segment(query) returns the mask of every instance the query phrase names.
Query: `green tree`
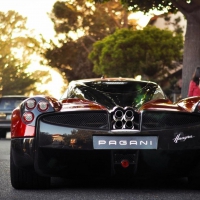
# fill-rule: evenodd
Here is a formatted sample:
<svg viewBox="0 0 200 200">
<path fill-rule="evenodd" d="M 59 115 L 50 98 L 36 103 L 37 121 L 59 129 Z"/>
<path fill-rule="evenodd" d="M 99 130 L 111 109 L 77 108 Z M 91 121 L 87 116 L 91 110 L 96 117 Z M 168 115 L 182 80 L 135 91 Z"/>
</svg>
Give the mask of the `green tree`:
<svg viewBox="0 0 200 200">
<path fill-rule="evenodd" d="M 179 62 L 182 57 L 183 39 L 182 34 L 173 35 L 173 32 L 166 30 L 161 30 L 152 26 L 148 26 L 141 30 L 134 30 L 124 29 L 118 30 L 113 34 L 106 37 L 100 41 L 98 41 L 93 45 L 93 49 L 89 55 L 89 57 L 94 64 L 94 70 L 97 74 L 101 74 L 111 76 L 135 77 L 137 75 L 141 74 L 146 76 L 151 80 L 157 80 L 161 81 L 168 72 L 169 69 L 173 69 L 175 67 L 173 63 L 175 62 Z"/>
<path fill-rule="evenodd" d="M 118 28 L 128 27 L 128 13 L 126 9 L 117 1 L 105 3 L 105 5 L 101 4 L 88 3 L 86 0 L 75 0 L 69 1 L 57 1 L 54 5 L 50 16 L 54 24 L 54 28 L 58 35 L 62 35 L 62 39 L 59 40 L 59 44 L 52 43 L 52 46 L 47 49 L 44 55 L 48 62 L 50 66 L 58 68 L 66 77 L 69 81 L 73 79 L 86 78 L 98 76 L 93 72 L 93 66 L 92 62 L 88 59 L 88 55 L 92 48 L 92 44 L 97 41 L 114 32 Z M 79 36 L 75 39 L 74 36 Z M 79 35 L 81 31 L 82 36 Z"/>
<path fill-rule="evenodd" d="M 175 12 L 178 10 L 183 13 L 183 14 L 187 20 L 186 36 L 185 37 L 184 48 L 183 63 L 182 78 L 183 82 L 182 89 L 182 97 L 186 97 L 188 92 L 189 81 L 191 80 L 192 75 L 194 71 L 197 66 L 200 66 L 200 1 L 198 0 L 164 0 L 166 1 L 160 0 L 150 0 L 152 1 L 146 0 L 121 0 L 122 4 L 129 8 L 129 10 L 136 11 L 142 11 L 146 13 L 148 13 L 150 10 L 155 9 L 162 11 L 171 12 Z M 99 3 L 111 1 L 109 0 L 93 0 Z"/>
<path fill-rule="evenodd" d="M 40 78 L 47 75 L 47 73 L 42 72 L 39 74 L 43 76 L 35 76 L 38 72 L 31 73 L 27 71 L 27 69 L 30 63 L 30 55 L 38 53 L 41 51 L 40 42 L 33 37 L 31 33 L 26 27 L 26 18 L 22 17 L 21 15 L 14 11 L 9 11 L 5 13 L 0 11 L 0 72 L 0 95 L 15 94 L 25 94 L 29 95 L 31 91 L 37 91 L 35 84 L 38 81 L 40 81 Z"/>
</svg>

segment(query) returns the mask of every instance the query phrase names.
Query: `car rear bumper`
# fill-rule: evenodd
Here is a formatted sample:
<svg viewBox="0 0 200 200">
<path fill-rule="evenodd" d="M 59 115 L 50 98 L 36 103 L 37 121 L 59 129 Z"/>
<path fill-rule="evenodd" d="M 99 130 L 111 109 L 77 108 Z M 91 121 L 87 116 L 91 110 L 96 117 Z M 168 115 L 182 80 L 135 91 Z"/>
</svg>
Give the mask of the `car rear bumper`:
<svg viewBox="0 0 200 200">
<path fill-rule="evenodd" d="M 168 176 L 188 176 L 194 171 L 200 177 L 200 170 L 196 170 L 200 165 L 200 135 L 199 131 L 200 127 L 196 126 L 178 129 L 154 130 L 142 132 L 134 131 L 108 131 L 86 130 L 67 127 L 63 127 L 42 123 L 36 131 L 36 137 L 30 138 L 17 138 L 11 140 L 11 148 L 15 163 L 18 167 L 27 168 L 34 168 L 37 173 L 44 176 L 67 177 L 71 178 L 88 177 L 106 177 L 121 176 L 125 177 L 144 176 L 159 176 L 163 175 Z M 102 144 L 108 144 L 102 147 L 101 145 L 97 148 L 94 146 L 99 143 L 94 143 L 95 139 L 100 137 Z M 128 160 L 130 166 L 124 169 L 121 164 L 122 160 Z M 157 141 L 153 148 L 149 145 L 152 137 Z M 140 144 L 141 139 L 143 147 L 135 144 Z M 129 146 L 131 140 L 133 147 Z M 109 146 L 109 141 L 111 141 Z"/>
<path fill-rule="evenodd" d="M 55 148 L 50 147 L 46 148 L 38 148 L 36 152 L 32 146 L 35 139 L 26 138 L 28 139 L 12 139 L 11 144 L 11 151 L 15 165 L 24 169 L 33 169 L 39 174 L 43 176 L 57 177 L 78 178 L 82 177 L 87 178 L 92 177 L 97 178 L 121 177 L 126 178 L 158 176 L 163 176 L 184 177 L 188 176 L 195 171 L 195 175 L 200 176 L 200 170 L 196 170 L 196 168 L 200 169 L 200 164 L 199 160 L 200 156 L 200 149 L 192 150 L 74 150 Z M 126 169 L 122 167 L 121 163 L 124 159 L 128 160 L 129 165 Z"/>
<path fill-rule="evenodd" d="M 80 129 L 72 127 L 67 127 L 50 124 L 41 121 L 39 127 L 36 131 L 37 147 L 42 148 L 62 149 L 77 150 L 91 150 L 122 149 L 126 150 L 131 149 L 136 149 L 134 150 L 143 149 L 170 150 L 185 150 L 200 149 L 200 125 L 191 126 L 185 127 L 180 127 L 171 129 L 149 130 L 140 131 L 138 130 L 112 130 L 110 131 L 102 130 Z"/>
</svg>

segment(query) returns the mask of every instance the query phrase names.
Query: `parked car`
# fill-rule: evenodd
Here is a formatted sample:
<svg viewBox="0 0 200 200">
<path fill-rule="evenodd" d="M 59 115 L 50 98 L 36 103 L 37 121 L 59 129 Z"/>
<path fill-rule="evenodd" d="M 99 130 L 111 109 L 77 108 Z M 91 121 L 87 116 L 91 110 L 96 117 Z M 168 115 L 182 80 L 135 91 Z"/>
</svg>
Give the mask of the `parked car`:
<svg viewBox="0 0 200 200">
<path fill-rule="evenodd" d="M 100 79 L 91 79 L 72 81 L 63 95 L 60 100 L 47 96 L 34 96 L 27 99 L 18 107 L 12 112 L 11 137 L 11 153 L 10 157 L 11 181 L 12 186 L 17 189 L 32 188 L 49 188 L 51 177 L 81 178 L 122 178 L 126 180 L 138 177 L 160 177 L 164 176 L 171 177 L 188 177 L 191 184 L 200 180 L 200 97 L 194 97 L 186 98 L 174 103 L 167 99 L 160 86 L 154 82 L 146 81 L 138 81 L 134 79 L 124 78 L 104 78 Z"/>
<path fill-rule="evenodd" d="M 4 96 L 0 97 L 0 138 L 5 137 L 6 132 L 10 131 L 11 120 L 11 116 L 13 109 L 17 107 L 20 103 L 28 97 L 19 95 L 6 95 L 8 96 Z"/>
</svg>

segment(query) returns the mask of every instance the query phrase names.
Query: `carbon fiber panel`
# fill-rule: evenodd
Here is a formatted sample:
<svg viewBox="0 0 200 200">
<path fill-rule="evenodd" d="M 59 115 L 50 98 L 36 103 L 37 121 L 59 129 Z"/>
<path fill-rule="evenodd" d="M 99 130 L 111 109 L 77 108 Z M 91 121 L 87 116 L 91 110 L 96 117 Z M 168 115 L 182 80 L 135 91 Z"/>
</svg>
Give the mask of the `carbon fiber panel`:
<svg viewBox="0 0 200 200">
<path fill-rule="evenodd" d="M 82 112 L 70 112 L 54 114 L 43 117 L 42 120 L 43 121 L 51 124 L 64 126 L 81 128 L 96 129 L 100 129 L 107 130 L 109 127 L 108 116 L 107 112 L 103 111 L 91 111 L 87 112 L 86 111 Z"/>
<path fill-rule="evenodd" d="M 190 126 L 196 125 L 200 123 L 200 115 L 193 114 L 189 113 L 173 112 L 155 111 L 144 111 L 142 114 L 142 124 L 141 128 L 142 130 L 157 129 L 166 129 L 179 127 Z"/>
</svg>

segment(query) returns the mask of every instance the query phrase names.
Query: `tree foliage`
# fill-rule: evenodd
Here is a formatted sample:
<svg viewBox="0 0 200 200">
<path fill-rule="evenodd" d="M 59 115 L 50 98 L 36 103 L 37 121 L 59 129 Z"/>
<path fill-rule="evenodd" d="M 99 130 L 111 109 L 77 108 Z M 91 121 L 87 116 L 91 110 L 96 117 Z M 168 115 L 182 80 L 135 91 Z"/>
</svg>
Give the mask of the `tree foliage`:
<svg viewBox="0 0 200 200">
<path fill-rule="evenodd" d="M 47 59 L 50 66 L 58 68 L 66 77 L 69 81 L 73 79 L 86 78 L 98 76 L 92 71 L 93 67 L 92 62 L 88 59 L 88 55 L 92 48 L 92 44 L 108 35 L 112 34 L 117 28 L 122 28 L 128 26 L 127 17 L 127 10 L 117 1 L 109 2 L 104 5 L 100 4 L 89 3 L 85 0 L 75 0 L 71 1 L 57 1 L 54 5 L 50 16 L 54 24 L 54 28 L 58 35 L 62 35 L 62 39 L 59 40 L 59 44 L 52 43 L 52 46 L 45 51 L 44 57 Z M 74 36 L 79 36 L 75 38 Z"/>
<path fill-rule="evenodd" d="M 153 9 L 161 10 L 165 12 L 175 12 L 178 10 L 182 12 L 187 20 L 186 37 L 185 36 L 184 50 L 183 63 L 182 78 L 183 82 L 182 89 L 182 97 L 186 97 L 188 92 L 188 86 L 195 68 L 200 66 L 200 1 L 198 0 L 162 0 L 142 0 L 144 1 L 138 0 L 121 0 L 122 5 L 125 5 L 129 10 L 136 11 L 142 11 L 146 13 Z M 108 2 L 112 0 L 93 0 L 97 3 L 98 3 Z M 92 0 L 88 0 L 92 2 L 94 1 Z"/>
<path fill-rule="evenodd" d="M 86 37 L 82 37 L 75 41 L 71 39 L 69 39 L 66 43 L 64 42 L 59 45 L 52 44 L 52 47 L 46 50 L 45 54 L 45 58 L 47 59 L 49 65 L 54 68 L 58 68 L 59 70 L 68 81 L 75 79 L 94 77 L 96 76 L 96 74 L 92 72 L 93 65 L 92 64 L 87 57 L 88 57 L 88 53 L 90 50 L 93 42 Z"/>
<path fill-rule="evenodd" d="M 25 25 L 26 19 L 21 16 L 17 13 L 13 11 L 9 11 L 6 13 L 0 12 L 0 67 L 1 65 L 0 72 L 0 95 L 13 94 L 25 94 L 28 89 L 35 89 L 31 86 L 35 83 L 35 79 L 29 74 L 25 72 L 26 69 L 29 63 L 25 60 L 23 58 L 26 59 L 24 53 L 27 54 L 31 46 L 37 43 L 32 39 L 29 40 L 28 37 L 24 37 L 19 34 L 23 29 L 25 32 L 26 28 Z M 22 59 L 19 59 L 14 55 L 20 47 L 25 47 L 25 52 L 23 53 Z"/>
<path fill-rule="evenodd" d="M 103 4 L 99 4 L 89 3 L 85 0 L 67 0 L 65 1 L 57 1 L 54 5 L 50 16 L 54 24 L 55 31 L 58 33 L 63 33 L 67 34 L 66 39 L 71 36 L 68 34 L 71 32 L 77 34 L 80 30 L 92 40 L 97 40 L 106 36 L 114 32 L 116 28 L 125 27 L 127 26 L 127 11 L 118 1 L 114 1 L 107 3 Z"/>
<path fill-rule="evenodd" d="M 15 94 L 25 94 L 29 95 L 30 91 L 38 91 L 34 84 L 42 77 L 40 76 L 35 76 L 36 73 L 45 76 L 48 74 L 43 72 L 39 73 L 35 72 L 33 73 L 26 71 L 30 63 L 30 55 L 40 52 L 40 45 L 39 41 L 34 38 L 26 27 L 26 18 L 14 11 L 9 11 L 5 13 L 0 11 L 0 72 L 0 95 Z"/>
<path fill-rule="evenodd" d="M 106 37 L 103 40 L 95 42 L 93 46 L 93 49 L 89 55 L 89 57 L 94 64 L 94 70 L 97 74 L 101 74 L 113 77 L 119 76 L 128 77 L 134 77 L 140 74 L 144 75 L 150 79 L 153 80 L 157 79 L 158 80 L 164 77 L 164 74 L 167 74 L 169 69 L 173 69 L 175 67 L 173 63 L 175 62 L 179 62 L 182 57 L 183 39 L 182 35 L 178 34 L 174 36 L 172 31 L 166 30 L 161 30 L 154 27 L 150 26 L 140 30 L 135 30 L 124 29 L 118 30 L 113 34 Z"/>
</svg>

